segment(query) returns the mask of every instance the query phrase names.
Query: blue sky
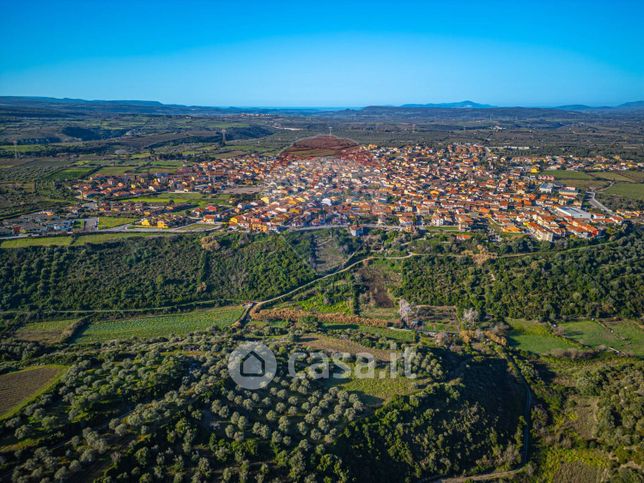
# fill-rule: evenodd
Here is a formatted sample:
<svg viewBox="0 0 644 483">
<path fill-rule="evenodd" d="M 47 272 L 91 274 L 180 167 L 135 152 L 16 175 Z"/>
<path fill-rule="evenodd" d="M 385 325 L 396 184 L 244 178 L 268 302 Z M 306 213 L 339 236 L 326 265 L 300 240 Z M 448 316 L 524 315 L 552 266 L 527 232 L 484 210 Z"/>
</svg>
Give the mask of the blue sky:
<svg viewBox="0 0 644 483">
<path fill-rule="evenodd" d="M 350 2 L 224 1 L 59 1 L 0 0 L 0 95 L 30 95 L 95 99 L 141 99 L 184 104 L 254 106 L 353 106 L 470 100 L 499 105 L 615 104 L 644 98 L 644 2 L 638 1 L 440 1 Z"/>
</svg>

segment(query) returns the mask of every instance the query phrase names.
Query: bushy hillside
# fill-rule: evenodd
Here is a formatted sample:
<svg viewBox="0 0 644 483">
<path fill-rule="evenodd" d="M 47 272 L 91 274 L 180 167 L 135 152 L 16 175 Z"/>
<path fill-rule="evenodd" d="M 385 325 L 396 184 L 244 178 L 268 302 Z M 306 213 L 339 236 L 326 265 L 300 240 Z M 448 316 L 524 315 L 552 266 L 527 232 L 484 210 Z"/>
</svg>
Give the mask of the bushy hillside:
<svg viewBox="0 0 644 483">
<path fill-rule="evenodd" d="M 556 320 L 560 318 L 612 316 L 638 317 L 644 308 L 641 261 L 644 257 L 644 242 L 639 232 L 634 232 L 626 237 L 607 244 L 531 255 L 501 257 L 478 266 L 472 259 L 429 255 L 407 259 L 403 266 L 402 293 L 404 297 L 421 304 L 444 305 L 456 305 L 462 308 L 473 307 L 481 312 L 501 317 Z"/>
<path fill-rule="evenodd" d="M 0 250 L 0 309 L 114 309 L 164 306 L 200 300 L 221 299 L 247 300 L 279 293 L 313 277 L 314 271 L 305 261 L 301 260 L 280 237 L 250 237 L 227 235 L 220 238 L 215 249 L 203 250 L 198 237 L 186 236 L 149 238 L 78 247 L 38 247 L 10 250 Z"/>
</svg>

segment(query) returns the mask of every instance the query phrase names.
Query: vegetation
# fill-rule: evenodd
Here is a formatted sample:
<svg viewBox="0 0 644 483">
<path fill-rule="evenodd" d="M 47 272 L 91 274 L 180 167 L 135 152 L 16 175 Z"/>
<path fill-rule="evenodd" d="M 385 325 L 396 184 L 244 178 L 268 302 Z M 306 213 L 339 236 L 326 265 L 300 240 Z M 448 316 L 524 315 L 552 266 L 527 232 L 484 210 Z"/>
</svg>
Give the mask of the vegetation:
<svg viewBox="0 0 644 483">
<path fill-rule="evenodd" d="M 211 327 L 226 328 L 239 319 L 242 313 L 240 306 L 228 306 L 205 310 L 199 310 L 178 314 L 155 316 L 149 316 L 120 320 L 94 322 L 89 325 L 75 341 L 82 343 L 87 343 L 136 337 L 144 339 L 156 337 L 166 337 L 174 335 L 184 335 L 194 331 L 204 330 Z"/>
<path fill-rule="evenodd" d="M 554 250 L 533 255 L 500 257 L 478 266 L 472 259 L 430 255 L 404 260 L 401 294 L 407 299 L 421 304 L 444 305 L 455 305 L 460 308 L 474 307 L 482 315 L 555 321 L 568 318 L 617 316 L 634 317 L 642 313 L 644 301 L 640 295 L 644 290 L 639 261 L 644 255 L 644 245 L 639 231 L 607 243 L 559 251 Z"/>
<path fill-rule="evenodd" d="M 30 322 L 18 329 L 15 333 L 15 337 L 21 340 L 31 341 L 49 344 L 61 342 L 65 339 L 65 336 L 69 331 L 78 321 L 77 319 L 65 319 L 61 320 L 55 320 L 35 322 Z"/>
<path fill-rule="evenodd" d="M 109 217 L 103 216 L 99 218 L 99 222 L 98 229 L 104 229 L 111 228 L 134 222 L 137 218 L 123 217 Z"/>
<path fill-rule="evenodd" d="M 508 334 L 511 344 L 520 349 L 541 354 L 548 354 L 558 349 L 561 350 L 570 348 L 575 346 L 561 337 L 556 336 L 542 323 L 531 321 L 509 319 L 508 322 L 511 327 L 511 331 Z"/>
<path fill-rule="evenodd" d="M 240 301 L 279 294 L 310 279 L 314 273 L 311 267 L 300 259 L 280 237 L 222 235 L 219 250 L 212 252 L 201 249 L 198 237 L 183 235 L 175 237 L 139 237 L 107 244 L 59 247 L 0 250 L 0 282 L 6 288 L 1 295 L 0 307 L 7 309 L 24 308 L 44 310 L 53 309 L 58 310 L 123 309 L 170 306 L 203 300 Z"/>
<path fill-rule="evenodd" d="M 19 371 L 0 375 L 0 418 L 4 419 L 10 417 L 18 412 L 27 404 L 45 392 L 57 382 L 66 368 L 64 366 L 54 365 L 47 365 L 45 366 L 35 366 Z"/>
</svg>

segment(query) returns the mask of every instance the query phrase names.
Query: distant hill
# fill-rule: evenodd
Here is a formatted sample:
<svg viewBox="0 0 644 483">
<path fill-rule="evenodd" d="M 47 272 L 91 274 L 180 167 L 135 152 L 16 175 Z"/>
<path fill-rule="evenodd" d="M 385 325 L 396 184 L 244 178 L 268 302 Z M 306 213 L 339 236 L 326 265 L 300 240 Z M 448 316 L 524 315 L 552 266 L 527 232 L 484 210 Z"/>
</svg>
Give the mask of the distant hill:
<svg viewBox="0 0 644 483">
<path fill-rule="evenodd" d="M 634 101 L 611 107 L 607 106 L 595 107 L 581 104 L 565 105 L 552 108 L 524 107 L 501 107 L 478 103 L 468 100 L 448 103 L 407 104 L 400 106 L 384 106 L 378 105 L 347 109 L 334 109 L 313 107 L 303 108 L 259 107 L 228 107 L 194 106 L 175 104 L 166 104 L 156 101 L 128 100 L 88 100 L 68 98 L 0 96 L 0 114 L 15 117 L 66 117 L 78 115 L 101 115 L 124 114 L 210 116 L 247 113 L 338 118 L 371 118 L 390 117 L 409 120 L 418 118 L 459 119 L 507 119 L 565 118 L 570 119 L 584 115 L 608 115 L 612 113 L 621 116 L 641 116 L 644 111 L 644 101 Z"/>
<path fill-rule="evenodd" d="M 644 101 L 635 101 L 631 102 L 628 102 L 620 105 L 615 108 L 624 109 L 644 109 Z"/>
<path fill-rule="evenodd" d="M 613 111 L 626 110 L 635 110 L 644 109 L 644 101 L 634 101 L 625 103 L 615 106 L 592 106 L 580 104 L 570 105 L 557 106 L 556 109 L 566 110 L 571 111 L 605 111 L 609 110 Z"/>
<path fill-rule="evenodd" d="M 406 108 L 436 108 L 459 109 L 476 109 L 491 108 L 496 106 L 486 104 L 482 104 L 467 100 L 464 101 L 448 103 L 439 103 L 417 104 L 405 104 L 399 107 Z"/>
</svg>

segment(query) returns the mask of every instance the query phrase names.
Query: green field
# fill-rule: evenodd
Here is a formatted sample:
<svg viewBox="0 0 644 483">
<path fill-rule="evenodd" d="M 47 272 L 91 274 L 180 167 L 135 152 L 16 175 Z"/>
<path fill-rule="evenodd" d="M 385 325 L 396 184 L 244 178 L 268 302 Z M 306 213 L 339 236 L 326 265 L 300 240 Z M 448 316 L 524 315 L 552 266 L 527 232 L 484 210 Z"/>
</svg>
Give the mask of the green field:
<svg viewBox="0 0 644 483">
<path fill-rule="evenodd" d="M 365 378 L 356 377 L 355 364 L 349 363 L 345 365 L 350 367 L 353 372 L 351 376 L 345 379 L 334 377 L 328 380 L 328 384 L 332 386 L 338 386 L 345 390 L 358 393 L 365 404 L 373 406 L 378 406 L 390 400 L 396 396 L 410 394 L 417 390 L 417 383 L 422 383 L 422 380 L 414 379 L 405 377 L 402 373 L 392 377 L 389 366 L 379 367 L 374 368 L 374 378 L 364 377 Z M 367 369 L 361 369 L 360 373 L 364 374 Z"/>
<path fill-rule="evenodd" d="M 136 165 L 127 165 L 123 166 L 105 166 L 99 169 L 95 174 L 95 176 L 120 176 L 126 173 L 135 171 L 137 167 Z"/>
<path fill-rule="evenodd" d="M 79 179 L 87 177 L 95 168 L 78 168 L 67 168 L 60 171 L 57 171 L 48 176 L 48 179 L 56 181 L 67 181 Z"/>
<path fill-rule="evenodd" d="M 66 366 L 58 365 L 44 365 L 42 366 L 34 366 L 18 371 L 0 375 L 0 419 L 4 419 L 12 416 L 22 409 L 25 405 L 32 401 L 52 387 L 61 378 L 65 371 Z"/>
<path fill-rule="evenodd" d="M 627 183 L 617 183 L 612 186 L 603 192 L 608 195 L 620 196 L 621 197 L 628 198 L 640 201 L 644 201 L 644 183 L 634 183 L 631 182 Z"/>
<path fill-rule="evenodd" d="M 413 330 L 395 329 L 385 328 L 381 327 L 365 326 L 359 326 L 359 329 L 363 332 L 386 338 L 393 339 L 400 342 L 413 343 L 415 339 L 415 333 Z"/>
<path fill-rule="evenodd" d="M 103 216 L 99 218 L 99 223 L 98 228 L 101 229 L 111 228 L 122 225 L 131 223 L 137 220 L 136 218 L 126 217 L 119 217 Z"/>
<path fill-rule="evenodd" d="M 64 331 L 77 321 L 76 319 L 66 319 L 64 320 L 56 320 L 36 322 L 29 323 L 17 330 L 15 334 L 16 338 L 23 340 L 40 342 L 43 343 L 55 343 L 59 342 Z"/>
<path fill-rule="evenodd" d="M 204 310 L 197 310 L 185 313 L 166 315 L 139 317 L 119 320 L 95 322 L 89 325 L 75 342 L 88 343 L 137 337 L 142 338 L 149 338 L 176 335 L 184 335 L 190 332 L 204 330 L 214 326 L 223 328 L 232 325 L 241 315 L 243 309 L 239 306 L 227 306 Z"/>
<path fill-rule="evenodd" d="M 179 203 L 183 203 L 195 205 L 202 207 L 212 204 L 216 205 L 227 204 L 231 201 L 232 195 L 226 194 L 209 195 L 200 193 L 171 193 L 166 192 L 156 195 L 145 195 L 124 199 L 121 201 L 128 202 L 161 203 L 166 204 L 171 201 L 177 204 Z"/>
<path fill-rule="evenodd" d="M 549 175 L 553 176 L 557 179 L 562 179 L 562 180 L 566 179 L 579 180 L 591 180 L 592 178 L 588 173 L 582 172 L 566 170 L 547 170 L 543 172 L 545 175 Z"/>
<path fill-rule="evenodd" d="M 29 237 L 21 238 L 17 238 L 5 240 L 0 243 L 0 248 L 20 248 L 38 246 L 66 246 L 70 245 L 73 239 L 71 236 L 53 236 L 51 237 L 39 237 L 33 238 Z"/>
<path fill-rule="evenodd" d="M 606 346 L 611 347 L 622 352 L 628 352 L 639 356 L 644 355 L 644 331 L 634 321 L 626 321 L 608 322 L 600 323 L 596 321 L 586 320 L 580 321 L 568 322 L 561 325 L 564 330 L 565 336 L 573 339 L 585 345 L 592 347 Z"/>
<path fill-rule="evenodd" d="M 83 245 L 92 243 L 97 244 L 113 241 L 125 238 L 138 237 L 167 236 L 166 234 L 158 232 L 118 232 L 114 233 L 99 233 L 83 235 L 77 237 L 67 236 L 35 237 L 19 238 L 5 240 L 0 243 L 0 248 L 21 248 L 37 246 L 56 246 Z"/>
<path fill-rule="evenodd" d="M 295 306 L 307 311 L 321 313 L 333 313 L 352 314 L 350 304 L 348 300 L 340 300 L 333 304 L 325 304 L 323 294 L 317 294 L 300 301 L 286 303 L 285 306 Z"/>
<path fill-rule="evenodd" d="M 531 321 L 512 319 L 507 319 L 512 329 L 509 334 L 510 345 L 526 351 L 542 354 L 548 353 L 557 349 L 565 349 L 574 347 L 574 345 L 566 341 L 551 334 L 545 325 L 535 321 Z"/>
<path fill-rule="evenodd" d="M 633 180 L 626 176 L 622 174 L 617 172 L 612 171 L 610 172 L 594 172 L 590 173 L 593 177 L 613 181 L 629 182 L 633 182 Z"/>
</svg>

